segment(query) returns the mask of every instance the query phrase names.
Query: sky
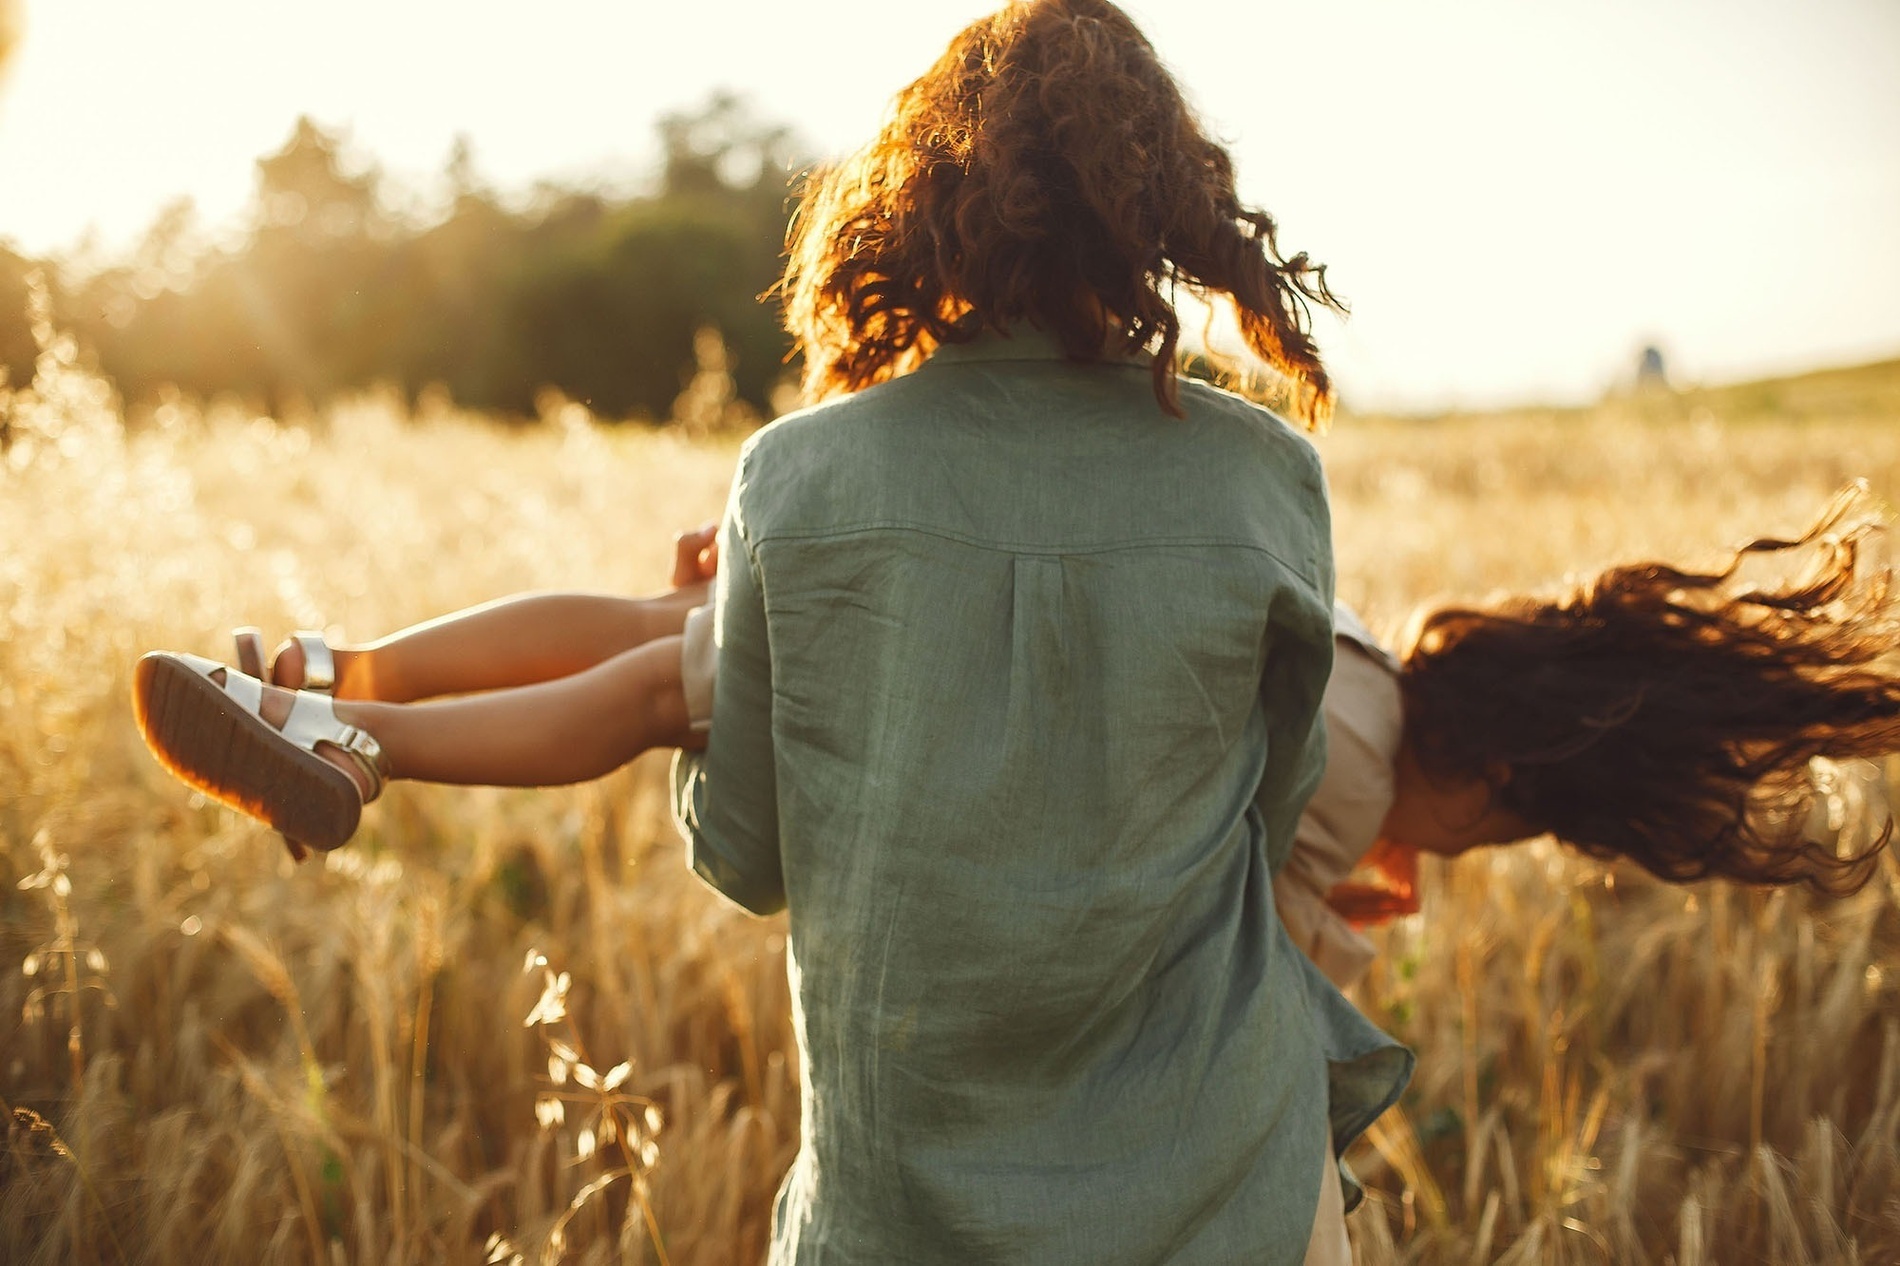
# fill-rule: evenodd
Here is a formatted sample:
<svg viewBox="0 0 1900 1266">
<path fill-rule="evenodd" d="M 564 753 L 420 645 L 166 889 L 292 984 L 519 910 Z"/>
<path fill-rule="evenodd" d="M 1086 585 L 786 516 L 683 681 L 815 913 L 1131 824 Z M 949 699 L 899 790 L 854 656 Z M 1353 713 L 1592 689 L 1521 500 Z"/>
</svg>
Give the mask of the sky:
<svg viewBox="0 0 1900 1266">
<path fill-rule="evenodd" d="M 1423 409 L 1592 399 L 1631 373 L 1644 343 L 1661 346 L 1678 381 L 1722 381 L 1900 355 L 1900 0 L 1323 0 L 1131 0 L 1127 5 L 1238 163 L 1242 197 L 1279 218 L 1283 247 L 1310 251 L 1353 307 L 1349 322 L 1321 321 L 1321 347 L 1350 405 Z M 763 118 L 789 123 L 815 154 L 840 153 L 869 137 L 891 95 L 925 68 L 959 26 L 995 6 L 966 0 L 699 0 L 539 0 L 533 7 L 487 0 L 25 0 L 25 36 L 0 87 L 0 237 L 33 254 L 69 250 L 89 231 L 108 250 L 130 246 L 164 203 L 190 195 L 210 225 L 238 225 L 258 156 L 280 147 L 300 113 L 347 134 L 354 151 L 420 192 L 433 188 L 457 135 L 469 137 L 480 176 L 502 190 L 525 190 L 538 180 L 636 182 L 655 159 L 654 120 L 731 88 Z"/>
</svg>

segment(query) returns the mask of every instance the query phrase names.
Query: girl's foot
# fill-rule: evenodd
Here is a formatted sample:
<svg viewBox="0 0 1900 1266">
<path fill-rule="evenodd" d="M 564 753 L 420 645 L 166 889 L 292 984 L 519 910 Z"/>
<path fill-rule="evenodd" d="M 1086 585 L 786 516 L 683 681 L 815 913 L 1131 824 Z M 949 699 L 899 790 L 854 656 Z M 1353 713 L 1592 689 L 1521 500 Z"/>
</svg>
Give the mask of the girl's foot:
<svg viewBox="0 0 1900 1266">
<path fill-rule="evenodd" d="M 306 847 L 327 851 L 343 845 L 356 829 L 363 805 L 377 797 L 389 772 L 380 747 L 371 735 L 339 720 L 329 698 L 309 692 L 283 690 L 201 657 L 155 652 L 138 661 L 134 686 L 135 718 L 148 745 L 170 772 L 206 795 L 261 820 L 284 835 L 295 857 Z"/>
<path fill-rule="evenodd" d="M 238 670 L 270 684 L 293 690 L 309 690 L 344 698 L 371 698 L 355 679 L 362 652 L 331 646 L 321 632 L 300 630 L 287 637 L 266 660 L 262 632 L 252 625 L 233 630 Z"/>
</svg>

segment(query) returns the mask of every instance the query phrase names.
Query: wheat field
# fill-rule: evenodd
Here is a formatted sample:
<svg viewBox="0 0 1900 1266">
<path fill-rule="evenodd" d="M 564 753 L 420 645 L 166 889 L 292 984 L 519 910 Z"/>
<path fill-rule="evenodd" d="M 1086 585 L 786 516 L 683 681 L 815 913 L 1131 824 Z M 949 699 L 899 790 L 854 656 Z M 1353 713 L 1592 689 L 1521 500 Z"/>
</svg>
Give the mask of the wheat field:
<svg viewBox="0 0 1900 1266">
<path fill-rule="evenodd" d="M 263 830 L 170 782 L 138 743 L 126 698 L 132 661 L 153 646 L 226 656 L 231 625 L 322 626 L 364 637 L 506 591 L 563 586 L 646 592 L 663 582 L 670 533 L 718 511 L 737 441 L 601 425 L 571 405 L 526 428 L 373 398 L 294 422 L 175 401 L 128 421 L 66 343 L 47 332 L 38 381 L 0 402 L 0 1088 L 11 1129 L 0 1163 L 0 1259 L 10 1263 L 730 1263 L 761 1260 L 772 1192 L 795 1147 L 799 1098 L 779 921 L 744 917 L 692 880 L 664 812 L 662 754 L 596 784 L 555 793 L 393 788 L 349 848 L 299 868 Z M 1424 914 L 1391 927 L 1360 1004 L 1420 1052 L 1415 1087 L 1351 1158 L 1374 1197 L 1351 1221 L 1360 1262 L 1900 1262 L 1900 865 L 1845 902 L 1709 886 L 1673 889 L 1538 843 L 1430 869 Z M 1900 496 L 1900 373 L 1810 379 L 1784 389 L 1631 399 L 1588 411 L 1412 420 L 1346 417 L 1323 443 L 1335 492 L 1342 594 L 1387 628 L 1420 599 L 1547 582 L 1632 553 L 1703 559 L 1740 537 L 1797 528 L 1849 477 Z M 1880 799 L 1880 776 L 1850 769 L 1836 773 L 1834 824 L 1851 831 Z"/>
</svg>

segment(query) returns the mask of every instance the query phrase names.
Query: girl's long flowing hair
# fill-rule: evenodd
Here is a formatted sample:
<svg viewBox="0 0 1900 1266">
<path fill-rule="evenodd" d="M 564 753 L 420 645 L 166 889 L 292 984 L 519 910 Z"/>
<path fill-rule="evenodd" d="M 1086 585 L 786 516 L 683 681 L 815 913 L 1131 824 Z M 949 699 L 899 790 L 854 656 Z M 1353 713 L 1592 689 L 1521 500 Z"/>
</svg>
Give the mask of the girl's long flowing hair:
<svg viewBox="0 0 1900 1266">
<path fill-rule="evenodd" d="M 1179 412 L 1174 367 L 1182 323 L 1172 299 L 1176 286 L 1232 298 L 1247 345 L 1291 382 L 1292 413 L 1317 426 L 1330 410 L 1333 391 L 1310 333 L 1310 302 L 1344 310 L 1306 255 L 1280 256 L 1272 217 L 1239 203 L 1229 153 L 1204 134 L 1174 81 L 1131 19 L 1107 0 L 1020 0 L 964 29 L 928 73 L 900 93 L 880 134 L 867 147 L 811 179 L 788 238 L 789 262 L 781 286 L 787 324 L 805 358 L 807 396 L 814 399 L 855 391 L 909 370 L 937 347 L 1028 321 L 1051 333 L 1077 362 L 1153 350 L 1155 395 L 1166 410 Z"/>
<path fill-rule="evenodd" d="M 1627 857 L 1668 881 L 1721 877 L 1756 884 L 1803 883 L 1835 895 L 1856 890 L 1870 877 L 1893 823 L 1859 854 L 1843 855 L 1805 830 L 1816 795 L 1812 761 L 1872 758 L 1900 751 L 1900 598 L 1885 558 L 1885 519 L 1860 483 L 1844 490 L 1810 529 L 1792 540 L 1761 539 L 1744 546 L 1721 568 L 1700 573 L 1653 562 L 1611 568 L 1550 600 L 1517 596 L 1429 612 L 1416 620 L 1402 659 L 1408 739 L 1428 777 L 1493 777 L 1498 800 L 1533 824 L 1596 856 Z"/>
</svg>

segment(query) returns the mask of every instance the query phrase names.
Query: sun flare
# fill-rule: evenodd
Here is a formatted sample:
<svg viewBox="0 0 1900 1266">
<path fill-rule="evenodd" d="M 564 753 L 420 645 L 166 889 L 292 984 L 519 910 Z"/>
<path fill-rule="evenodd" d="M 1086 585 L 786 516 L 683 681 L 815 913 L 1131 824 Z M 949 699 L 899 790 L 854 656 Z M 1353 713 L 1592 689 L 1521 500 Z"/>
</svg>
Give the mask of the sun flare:
<svg viewBox="0 0 1900 1266">
<path fill-rule="evenodd" d="M 0 0 L 0 81 L 4 79 L 14 53 L 21 40 L 24 25 L 18 0 Z"/>
</svg>

